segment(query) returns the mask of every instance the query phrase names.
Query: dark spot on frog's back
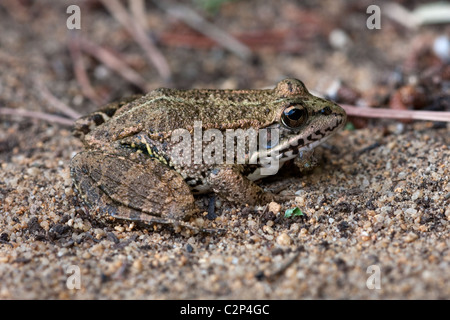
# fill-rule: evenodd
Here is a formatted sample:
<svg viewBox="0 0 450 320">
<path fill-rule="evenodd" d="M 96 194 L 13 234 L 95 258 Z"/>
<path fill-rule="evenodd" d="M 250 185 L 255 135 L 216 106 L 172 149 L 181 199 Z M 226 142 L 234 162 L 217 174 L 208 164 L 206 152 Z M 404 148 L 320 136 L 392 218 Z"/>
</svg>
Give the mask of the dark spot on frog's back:
<svg viewBox="0 0 450 320">
<path fill-rule="evenodd" d="M 227 98 L 230 102 L 239 103 L 243 102 L 245 98 L 246 97 L 242 97 L 244 96 L 237 94 L 239 95 L 229 95 L 224 97 Z"/>
<path fill-rule="evenodd" d="M 102 111 L 109 117 L 112 117 L 115 113 L 118 110 L 115 108 L 110 108 Z"/>
<path fill-rule="evenodd" d="M 104 118 L 99 114 L 93 114 L 91 117 L 91 122 L 92 120 L 95 124 L 97 126 L 102 125 L 100 124 L 104 123 Z"/>
<path fill-rule="evenodd" d="M 292 82 L 288 82 L 287 84 L 289 92 L 292 93 L 293 91 L 293 89 Z"/>
<path fill-rule="evenodd" d="M 312 134 L 311 134 L 307 136 L 307 140 L 310 141 L 317 141 L 318 139 L 319 138 L 314 138 L 313 139 Z"/>
<path fill-rule="evenodd" d="M 88 125 L 86 124 L 82 124 L 82 125 L 75 128 L 74 131 L 74 135 L 77 137 L 81 137 L 81 135 L 80 133 L 84 134 L 88 134 L 90 131 L 90 129 Z"/>
</svg>

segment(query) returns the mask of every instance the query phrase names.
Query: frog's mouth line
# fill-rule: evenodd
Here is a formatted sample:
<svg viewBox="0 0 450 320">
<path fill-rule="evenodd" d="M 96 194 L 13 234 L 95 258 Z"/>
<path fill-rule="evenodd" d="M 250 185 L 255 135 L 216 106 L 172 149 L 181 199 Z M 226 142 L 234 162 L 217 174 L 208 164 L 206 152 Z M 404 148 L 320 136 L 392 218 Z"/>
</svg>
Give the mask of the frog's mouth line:
<svg viewBox="0 0 450 320">
<path fill-rule="evenodd" d="M 329 138 L 332 136 L 330 135 L 325 137 L 307 144 L 302 147 L 298 147 L 298 144 L 296 145 L 289 144 L 288 148 L 282 150 L 279 154 L 274 157 L 273 156 L 271 157 L 275 159 L 282 163 L 283 163 L 294 158 L 300 154 L 305 151 L 309 151 L 313 149 L 324 142 Z"/>
<path fill-rule="evenodd" d="M 343 119 L 337 119 L 335 124 L 322 131 L 317 131 L 311 134 L 306 137 L 303 135 L 294 137 L 283 141 L 271 149 L 268 149 L 266 155 L 262 156 L 262 153 L 258 152 L 251 157 L 254 162 L 255 158 L 256 156 L 260 161 L 260 163 L 267 163 L 274 160 L 283 163 L 294 158 L 299 154 L 304 151 L 309 151 L 313 149 L 324 142 L 331 137 L 333 132 L 343 124 Z"/>
</svg>

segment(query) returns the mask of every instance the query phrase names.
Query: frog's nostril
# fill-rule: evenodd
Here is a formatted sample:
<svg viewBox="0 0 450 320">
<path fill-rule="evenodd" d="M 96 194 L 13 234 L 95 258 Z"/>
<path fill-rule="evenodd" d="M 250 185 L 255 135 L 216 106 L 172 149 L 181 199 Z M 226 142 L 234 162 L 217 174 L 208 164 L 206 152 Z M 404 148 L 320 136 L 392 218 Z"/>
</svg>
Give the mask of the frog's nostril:
<svg viewBox="0 0 450 320">
<path fill-rule="evenodd" d="M 320 114 L 326 115 L 326 116 L 331 114 L 332 112 L 331 108 L 328 106 L 324 108 L 320 111 L 322 113 Z"/>
</svg>

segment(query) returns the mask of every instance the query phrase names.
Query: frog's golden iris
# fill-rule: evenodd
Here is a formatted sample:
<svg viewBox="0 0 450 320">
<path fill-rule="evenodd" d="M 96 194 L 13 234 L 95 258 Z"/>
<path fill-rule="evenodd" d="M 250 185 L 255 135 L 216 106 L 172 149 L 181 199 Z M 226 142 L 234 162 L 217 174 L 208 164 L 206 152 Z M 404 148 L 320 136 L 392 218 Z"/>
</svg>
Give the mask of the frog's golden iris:
<svg viewBox="0 0 450 320">
<path fill-rule="evenodd" d="M 308 112 L 306 108 L 304 108 L 301 104 L 295 103 L 297 104 L 291 104 L 286 107 L 283 112 L 281 118 L 283 124 L 286 128 L 294 130 L 301 128 L 307 122 L 308 118 Z"/>
</svg>

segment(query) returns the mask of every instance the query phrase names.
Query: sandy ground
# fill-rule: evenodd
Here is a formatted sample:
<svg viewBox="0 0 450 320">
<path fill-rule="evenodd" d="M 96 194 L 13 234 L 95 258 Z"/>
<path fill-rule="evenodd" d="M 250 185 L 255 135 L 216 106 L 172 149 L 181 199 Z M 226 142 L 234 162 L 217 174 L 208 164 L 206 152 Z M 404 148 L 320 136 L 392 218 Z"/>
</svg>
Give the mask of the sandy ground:
<svg viewBox="0 0 450 320">
<path fill-rule="evenodd" d="M 294 201 L 261 207 L 233 207 L 221 200 L 216 203 L 217 218 L 211 222 L 202 214 L 192 220 L 193 224 L 227 229 L 223 236 L 193 234 L 189 231 L 157 226 L 148 230 L 125 224 L 105 225 L 89 214 L 73 190 L 68 167 L 70 158 L 82 149 L 81 143 L 70 134 L 71 127 L 18 117 L 0 116 L 0 299 L 297 299 L 308 298 L 333 299 L 450 299 L 450 126 L 440 123 L 420 122 L 405 124 L 384 121 L 374 122 L 363 129 L 342 131 L 319 150 L 320 166 L 304 176 L 287 167 L 277 178 L 262 183 L 266 189 L 273 190 L 287 181 L 289 187 L 282 192 L 297 195 Z M 37 83 L 44 83 L 56 96 L 82 113 L 95 109 L 92 103 L 84 99 L 70 68 L 70 56 L 66 49 L 67 30 L 56 26 L 66 19 L 63 3 L 49 10 L 35 8 L 34 17 L 24 28 L 19 16 L 14 17 L 0 5 L 1 25 L 0 54 L 1 106 L 53 113 L 55 109 L 40 94 Z M 215 77 L 206 73 L 226 67 L 217 65 L 212 54 L 206 58 L 202 69 L 207 75 L 192 83 L 192 87 L 202 87 L 211 79 L 217 79 L 209 87 L 232 87 L 241 85 L 239 75 L 247 72 L 246 81 L 253 87 L 272 85 L 282 76 L 293 75 L 305 79 L 308 86 L 320 88 L 321 79 L 338 76 L 355 80 L 361 90 L 370 86 L 373 64 L 353 65 L 339 53 L 332 54 L 320 67 L 314 68 L 304 56 L 290 56 L 268 53 L 262 56 L 262 66 L 256 71 L 245 67 L 231 76 Z M 93 72 L 97 89 L 113 93 L 110 98 L 132 93 L 132 89 L 102 67 L 97 67 Z M 85 19 L 97 27 L 91 36 L 100 40 L 108 28 L 116 36 L 121 34 L 119 26 L 102 12 L 94 11 Z M 196 52 L 182 51 L 171 63 L 175 70 L 187 59 Z M 303 217 L 284 218 L 284 210 L 298 206 L 304 213 Z M 238 71 L 242 62 L 231 56 L 227 63 Z M 200 197 L 197 202 L 206 210 L 208 197 Z M 190 82 L 189 77 L 179 79 L 178 86 Z M 160 14 L 152 13 L 151 18 L 162 21 Z M 107 41 L 112 46 L 120 46 L 120 42 Z M 151 78 L 156 87 L 161 85 L 156 78 Z M 142 74 L 150 74 L 151 70 L 144 69 Z M 87 60 L 88 67 L 95 62 Z"/>
</svg>

